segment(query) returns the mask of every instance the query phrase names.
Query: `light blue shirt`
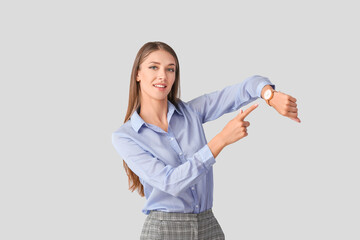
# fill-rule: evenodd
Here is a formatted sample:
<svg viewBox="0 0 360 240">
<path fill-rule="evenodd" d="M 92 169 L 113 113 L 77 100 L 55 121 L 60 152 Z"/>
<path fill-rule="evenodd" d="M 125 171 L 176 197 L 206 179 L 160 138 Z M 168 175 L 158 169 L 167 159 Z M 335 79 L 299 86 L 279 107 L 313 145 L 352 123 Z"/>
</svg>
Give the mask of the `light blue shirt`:
<svg viewBox="0 0 360 240">
<path fill-rule="evenodd" d="M 112 143 L 119 155 L 124 159 L 128 166 L 139 178 L 144 187 L 146 202 L 143 211 L 146 215 L 152 210 L 168 212 L 199 213 L 212 208 L 213 202 L 213 166 L 215 160 L 207 144 L 202 124 L 216 119 L 226 113 L 232 112 L 260 97 L 262 88 L 266 85 L 271 85 L 275 87 L 267 78 L 259 76 L 252 76 L 237 84 L 225 88 L 221 90 L 200 96 L 188 102 L 179 101 L 176 108 L 169 100 L 167 117 L 168 125 L 168 133 L 154 125 L 146 123 L 139 115 L 137 111 L 132 114 L 131 119 L 122 125 L 119 129 L 112 133 Z"/>
</svg>

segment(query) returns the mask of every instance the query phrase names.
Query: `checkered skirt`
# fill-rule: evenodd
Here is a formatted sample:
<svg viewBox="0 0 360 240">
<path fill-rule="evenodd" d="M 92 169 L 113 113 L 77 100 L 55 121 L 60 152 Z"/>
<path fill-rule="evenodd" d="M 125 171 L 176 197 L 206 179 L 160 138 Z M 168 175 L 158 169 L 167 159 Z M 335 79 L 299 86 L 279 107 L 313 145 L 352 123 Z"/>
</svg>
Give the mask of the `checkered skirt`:
<svg viewBox="0 0 360 240">
<path fill-rule="evenodd" d="M 199 214 L 177 213 L 170 213 L 158 211 L 151 211 L 144 223 L 141 235 L 140 240 L 224 240 L 225 238 L 224 234 L 211 209 L 210 209 Z"/>
</svg>

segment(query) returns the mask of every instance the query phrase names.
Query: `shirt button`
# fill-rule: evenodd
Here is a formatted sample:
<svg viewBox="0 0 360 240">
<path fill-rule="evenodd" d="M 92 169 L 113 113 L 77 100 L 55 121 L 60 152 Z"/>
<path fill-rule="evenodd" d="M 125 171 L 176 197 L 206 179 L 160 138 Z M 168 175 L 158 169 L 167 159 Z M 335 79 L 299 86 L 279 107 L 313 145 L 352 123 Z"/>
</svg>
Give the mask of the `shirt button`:
<svg viewBox="0 0 360 240">
<path fill-rule="evenodd" d="M 184 154 L 180 152 L 179 155 L 182 156 Z"/>
<path fill-rule="evenodd" d="M 173 138 L 172 136 L 170 139 L 171 141 L 175 139 Z"/>
<path fill-rule="evenodd" d="M 195 207 L 198 208 L 200 206 L 196 205 Z"/>
<path fill-rule="evenodd" d="M 190 188 L 193 190 L 195 190 L 195 188 L 193 187 Z"/>
</svg>

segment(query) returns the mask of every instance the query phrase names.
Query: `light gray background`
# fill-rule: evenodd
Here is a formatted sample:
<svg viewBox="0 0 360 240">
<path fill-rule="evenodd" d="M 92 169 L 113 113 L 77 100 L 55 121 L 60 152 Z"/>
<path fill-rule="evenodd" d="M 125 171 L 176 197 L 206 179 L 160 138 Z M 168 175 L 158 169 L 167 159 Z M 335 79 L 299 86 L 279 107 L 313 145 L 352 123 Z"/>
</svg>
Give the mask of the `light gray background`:
<svg viewBox="0 0 360 240">
<path fill-rule="evenodd" d="M 112 146 L 110 134 L 122 125 L 127 107 L 129 81 L 132 64 L 138 50 L 145 42 L 159 40 L 168 43 L 177 52 L 181 66 L 181 96 L 184 101 L 241 81 L 253 74 L 268 76 L 278 89 L 297 98 L 301 124 L 282 117 L 259 99 L 260 107 L 247 118 L 251 123 L 248 137 L 226 148 L 218 157 L 214 169 L 215 182 L 214 211 L 228 239 L 360 239 L 359 157 L 358 153 L 359 119 L 358 109 L 359 65 L 359 16 L 355 1 L 212 1 L 73 1 L 0 1 L 1 153 L 0 180 L 0 239 L 138 239 L 145 216 L 141 212 L 145 200 L 127 190 L 127 180 L 120 157 Z M 227 122 L 235 116 L 236 112 L 204 125 L 208 141 L 220 131 Z"/>
</svg>

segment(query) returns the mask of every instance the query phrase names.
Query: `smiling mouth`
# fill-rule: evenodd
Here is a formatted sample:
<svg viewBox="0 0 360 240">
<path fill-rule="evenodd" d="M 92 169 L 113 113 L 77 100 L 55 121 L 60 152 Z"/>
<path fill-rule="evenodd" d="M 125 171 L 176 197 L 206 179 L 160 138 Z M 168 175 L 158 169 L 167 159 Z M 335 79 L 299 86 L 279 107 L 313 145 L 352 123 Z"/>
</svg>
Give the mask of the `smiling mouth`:
<svg viewBox="0 0 360 240">
<path fill-rule="evenodd" d="M 152 85 L 157 88 L 162 88 L 162 89 L 166 88 L 166 85 L 160 85 L 154 84 L 156 85 Z"/>
</svg>

